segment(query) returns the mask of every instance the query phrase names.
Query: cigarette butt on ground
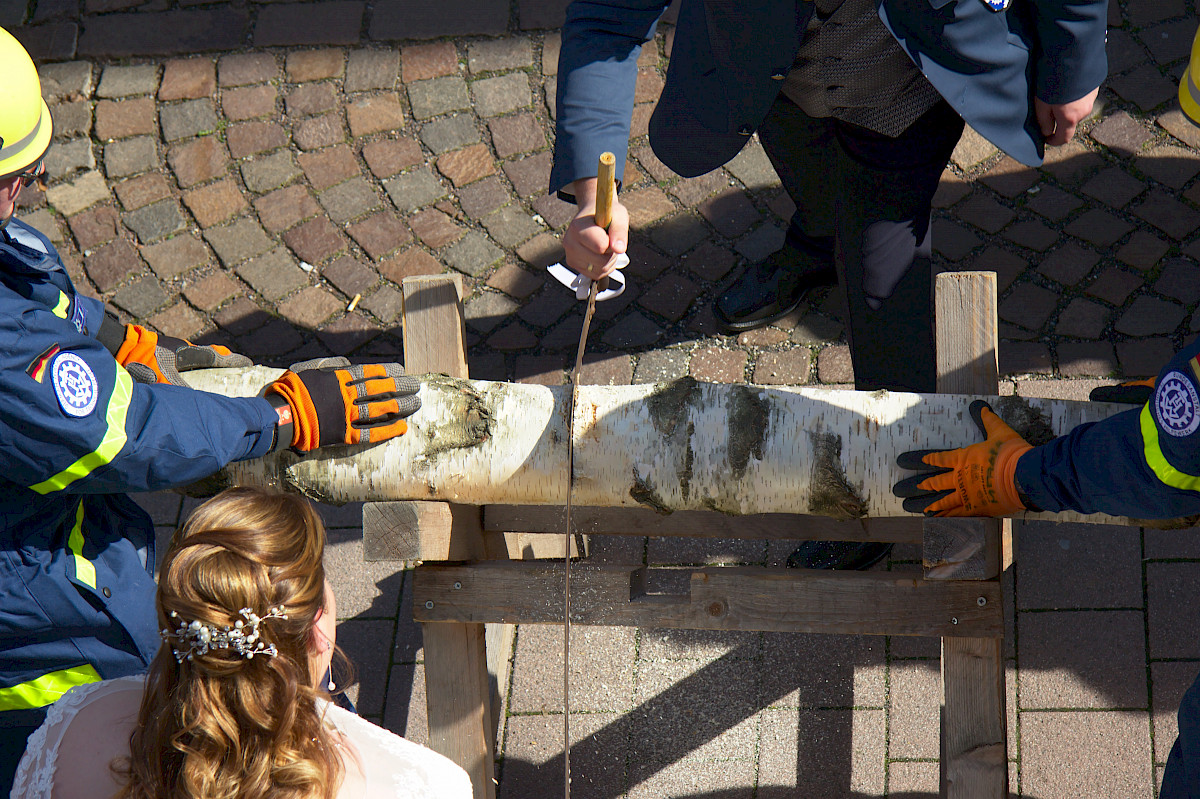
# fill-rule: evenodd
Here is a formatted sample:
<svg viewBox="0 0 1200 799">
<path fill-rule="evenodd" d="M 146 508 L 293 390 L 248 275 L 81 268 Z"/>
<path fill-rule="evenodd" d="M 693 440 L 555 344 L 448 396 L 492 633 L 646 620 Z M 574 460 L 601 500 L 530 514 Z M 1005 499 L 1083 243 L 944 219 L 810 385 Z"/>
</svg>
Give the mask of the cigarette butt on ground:
<svg viewBox="0 0 1200 799">
<path fill-rule="evenodd" d="M 354 310 L 361 299 L 361 294 L 356 294 L 350 302 L 347 308 L 347 311 L 350 312 Z"/>
</svg>

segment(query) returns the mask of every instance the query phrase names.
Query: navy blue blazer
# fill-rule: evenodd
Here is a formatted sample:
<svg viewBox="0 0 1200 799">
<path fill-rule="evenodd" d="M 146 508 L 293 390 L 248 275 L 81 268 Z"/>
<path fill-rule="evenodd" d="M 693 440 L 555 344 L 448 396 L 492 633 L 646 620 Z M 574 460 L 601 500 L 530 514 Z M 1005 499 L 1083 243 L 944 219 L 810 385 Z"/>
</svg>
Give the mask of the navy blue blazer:
<svg viewBox="0 0 1200 799">
<path fill-rule="evenodd" d="M 1014 0 L 1006 12 L 993 12 L 980 0 L 877 0 L 880 19 L 935 87 L 971 127 L 1015 159 L 1030 166 L 1042 163 L 1044 147 L 1033 109 L 1033 95 L 1051 104 L 1079 99 L 1101 84 L 1108 70 L 1105 49 L 1107 0 Z M 665 85 L 650 123 L 650 142 L 657 156 L 676 173 L 690 177 L 715 169 L 734 157 L 761 123 L 776 98 L 814 7 L 805 0 L 682 0 Z M 559 63 L 555 157 L 549 189 L 557 192 L 577 178 L 594 176 L 600 152 L 617 153 L 618 171 L 625 165 L 640 45 L 651 39 L 668 0 L 576 0 L 568 8 Z"/>
</svg>

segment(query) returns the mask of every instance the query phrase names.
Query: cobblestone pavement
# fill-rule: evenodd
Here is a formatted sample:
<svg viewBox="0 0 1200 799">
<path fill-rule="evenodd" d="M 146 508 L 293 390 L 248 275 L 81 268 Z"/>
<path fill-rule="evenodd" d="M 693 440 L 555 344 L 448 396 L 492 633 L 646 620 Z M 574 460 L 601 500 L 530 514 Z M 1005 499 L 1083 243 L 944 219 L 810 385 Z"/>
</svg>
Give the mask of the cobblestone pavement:
<svg viewBox="0 0 1200 799">
<path fill-rule="evenodd" d="M 327 353 L 390 359 L 401 353 L 398 284 L 405 276 L 454 271 L 464 276 L 472 376 L 553 384 L 563 382 L 581 322 L 580 307 L 541 270 L 559 257 L 557 235 L 572 209 L 547 195 L 562 0 L 323 0 L 316 2 L 165 0 L 0 0 L 0 19 L 37 57 L 56 128 L 46 193 L 26 190 L 21 215 L 54 239 L 76 280 L 133 319 L 172 335 L 223 344 L 275 366 Z M 1149 375 L 1200 328 L 1200 132 L 1179 113 L 1174 96 L 1197 22 L 1193 0 L 1112 0 L 1109 39 L 1110 73 L 1097 114 L 1039 170 L 1020 166 L 968 131 L 942 181 L 934 226 L 936 258 L 945 269 L 995 269 L 1000 284 L 1001 366 L 1009 390 L 1079 396 L 1097 378 Z M 575 666 L 580 695 L 573 766 L 578 796 L 926 796 L 936 785 L 938 651 L 933 641 L 597 629 L 579 631 Z M 1200 547 L 1185 533 L 1043 524 L 1027 526 L 1008 597 L 1014 618 L 1008 647 L 1011 786 L 1025 796 L 1150 797 L 1173 735 L 1172 708 L 1200 664 Z M 671 45 L 669 24 L 643 53 L 624 198 L 634 223 L 630 290 L 600 307 L 582 380 L 597 383 L 651 382 L 687 374 L 709 381 L 846 384 L 852 378 L 835 296 L 824 292 L 777 326 L 731 338 L 714 334 L 710 302 L 745 266 L 778 248 L 791 207 L 758 144 L 709 176 L 680 180 L 653 158 L 643 135 Z M 421 635 L 411 620 L 408 574 L 361 561 L 357 507 L 328 510 L 347 647 L 361 666 L 360 706 L 366 715 L 421 741 L 424 737 Z M 500 796 L 557 796 L 561 757 L 556 630 L 522 626 L 500 739 Z M 657 563 L 780 563 L 785 544 L 599 540 L 597 557 Z M 183 501 L 171 494 L 145 498 L 164 530 L 178 521 Z M 889 569 L 914 569 L 917 552 L 897 552 Z"/>
</svg>

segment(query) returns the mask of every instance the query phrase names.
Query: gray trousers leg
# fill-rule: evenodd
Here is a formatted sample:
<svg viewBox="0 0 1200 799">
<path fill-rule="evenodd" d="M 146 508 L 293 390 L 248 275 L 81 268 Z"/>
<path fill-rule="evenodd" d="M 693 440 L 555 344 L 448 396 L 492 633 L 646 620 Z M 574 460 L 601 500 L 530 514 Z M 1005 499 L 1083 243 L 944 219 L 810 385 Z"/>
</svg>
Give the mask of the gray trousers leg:
<svg viewBox="0 0 1200 799">
<path fill-rule="evenodd" d="M 881 389 L 934 392 L 936 384 L 933 326 L 931 246 L 929 235 L 930 205 L 942 172 L 962 132 L 963 122 L 944 101 L 929 111 L 895 139 L 834 119 L 812 119 L 781 94 L 759 131 L 760 140 L 796 207 L 788 236 L 834 236 L 839 280 L 846 297 L 846 319 L 857 390 Z"/>
</svg>

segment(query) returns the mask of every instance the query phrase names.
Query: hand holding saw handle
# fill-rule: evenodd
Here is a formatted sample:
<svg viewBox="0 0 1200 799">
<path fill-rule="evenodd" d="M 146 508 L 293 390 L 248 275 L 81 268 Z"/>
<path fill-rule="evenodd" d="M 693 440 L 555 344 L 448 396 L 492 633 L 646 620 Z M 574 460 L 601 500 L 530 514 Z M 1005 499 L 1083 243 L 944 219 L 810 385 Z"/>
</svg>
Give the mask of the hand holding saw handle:
<svg viewBox="0 0 1200 799">
<path fill-rule="evenodd" d="M 588 299 L 593 278 L 601 278 L 596 300 L 601 301 L 618 296 L 624 291 L 625 277 L 618 271 L 630 263 L 625 251 L 628 228 L 628 214 L 616 199 L 615 180 L 615 155 L 607 152 L 600 156 L 597 177 L 578 180 L 574 185 L 579 210 L 563 239 L 567 265 L 555 264 L 547 268 L 555 279 L 575 292 L 578 300 Z"/>
</svg>

